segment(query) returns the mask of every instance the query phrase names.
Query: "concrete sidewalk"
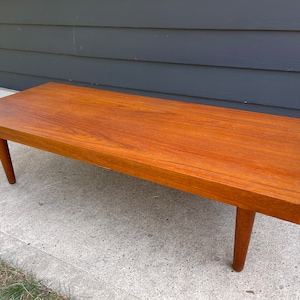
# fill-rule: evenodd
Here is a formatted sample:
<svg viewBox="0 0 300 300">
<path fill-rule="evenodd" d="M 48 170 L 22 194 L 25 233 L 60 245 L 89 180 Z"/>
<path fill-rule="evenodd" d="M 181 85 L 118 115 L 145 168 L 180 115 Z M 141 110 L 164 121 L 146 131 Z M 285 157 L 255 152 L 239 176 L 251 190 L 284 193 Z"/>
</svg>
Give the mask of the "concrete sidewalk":
<svg viewBox="0 0 300 300">
<path fill-rule="evenodd" d="M 240 273 L 233 272 L 231 268 L 236 208 L 111 171 L 14 143 L 9 143 L 17 180 L 15 185 L 9 185 L 1 167 L 0 174 L 0 257 L 32 272 L 50 287 L 71 295 L 76 299 L 199 299 L 203 300 L 210 299 L 300 299 L 300 226 L 269 217 L 257 214 L 245 269 Z M 2 90 L 3 95 L 10 91 Z"/>
</svg>

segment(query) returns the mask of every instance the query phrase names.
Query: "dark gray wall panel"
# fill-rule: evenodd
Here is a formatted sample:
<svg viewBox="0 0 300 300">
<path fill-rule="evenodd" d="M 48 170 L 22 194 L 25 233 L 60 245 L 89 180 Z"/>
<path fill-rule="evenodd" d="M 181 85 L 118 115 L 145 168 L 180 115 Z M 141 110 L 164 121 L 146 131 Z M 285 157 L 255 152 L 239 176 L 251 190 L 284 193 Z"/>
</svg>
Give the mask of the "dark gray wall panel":
<svg viewBox="0 0 300 300">
<path fill-rule="evenodd" d="M 60 55 L 41 54 L 26 52 L 0 50 L 0 65 L 2 71 L 75 81 L 111 86 L 165 93 L 216 99 L 227 101 L 245 102 L 274 106 L 300 109 L 300 91 L 299 87 L 300 79 L 300 73 L 261 71 L 243 69 L 225 68 L 169 64 L 98 59 Z"/>
<path fill-rule="evenodd" d="M 0 48 L 42 52 L 57 53 L 73 55 L 144 61 L 167 62 L 185 64 L 219 66 L 275 70 L 300 71 L 300 32 L 290 32 L 224 31 L 187 30 L 148 29 L 108 28 L 73 27 L 16 25 L 0 25 Z"/>
<path fill-rule="evenodd" d="M 299 16 L 300 0 L 257 0 L 251 1 L 229 0 L 182 1 L 176 0 L 149 1 L 131 0 L 80 1 L 60 0 L 48 1 L 44 0 L 0 0 L 0 86 L 22 89 L 48 81 L 72 82 L 74 84 L 87 85 L 142 94 L 160 95 L 164 98 L 169 98 L 200 103 L 286 114 L 300 114 L 300 20 Z"/>
<path fill-rule="evenodd" d="M 231 0 L 224 1 L 220 0 L 159 0 L 151 1 L 129 0 L 111 0 L 99 1 L 91 0 L 79 1 L 57 0 L 32 0 L 28 1 L 20 0 L 0 0 L 0 19 L 2 23 L 41 24 L 54 24 L 96 26 L 131 27 L 173 28 L 232 29 L 261 29 L 284 30 L 299 30 L 300 26 L 299 12 L 300 4 L 299 0 L 255 0 L 251 1 Z"/>
<path fill-rule="evenodd" d="M 74 28 L 70 27 L 52 26 L 41 26 L 19 25 L 6 25 L 0 24 L 0 48 L 5 49 L 10 49 L 31 51 L 68 54 L 74 54 L 75 49 L 74 48 L 73 37 Z"/>
<path fill-rule="evenodd" d="M 71 82 L 63 80 L 54 79 L 43 77 L 39 77 L 12 73 L 0 72 L 0 85 L 13 89 L 21 90 L 33 87 L 50 81 L 68 84 L 77 85 L 96 88 L 129 93 L 130 94 L 146 95 L 154 97 L 173 100 L 203 104 L 207 105 L 220 106 L 237 109 L 245 110 L 245 109 L 257 112 L 261 112 L 271 114 L 275 114 L 293 117 L 300 117 L 300 110 L 290 109 L 278 107 L 260 105 L 248 103 L 247 104 L 236 102 L 230 101 L 226 101 L 226 102 L 214 99 L 210 99 L 195 97 L 191 97 L 180 95 L 169 94 L 153 92 L 146 92 L 141 90 L 137 90 L 122 88 L 110 87 L 98 85 L 91 85 L 87 83 L 77 82 Z"/>
<path fill-rule="evenodd" d="M 38 77 L 25 74 L 21 74 L 2 72 L 0 70 L 0 86 L 5 87 L 10 89 L 21 90 L 27 89 L 32 87 L 52 81 L 54 82 L 65 83 L 64 81 L 42 77 Z"/>
<path fill-rule="evenodd" d="M 118 58 L 134 60 L 165 62 L 218 66 L 227 66 L 232 67 L 300 71 L 300 32 L 285 32 L 229 31 L 185 30 L 157 30 L 97 28 L 76 28 L 75 32 L 76 52 L 79 55 L 107 58 Z"/>
</svg>

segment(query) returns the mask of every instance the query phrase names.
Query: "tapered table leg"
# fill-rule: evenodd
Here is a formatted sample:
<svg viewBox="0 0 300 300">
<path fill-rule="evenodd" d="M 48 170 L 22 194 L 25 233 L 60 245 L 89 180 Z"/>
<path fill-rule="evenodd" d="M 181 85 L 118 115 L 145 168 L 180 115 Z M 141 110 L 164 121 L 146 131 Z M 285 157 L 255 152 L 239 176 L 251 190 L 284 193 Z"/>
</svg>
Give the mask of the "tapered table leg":
<svg viewBox="0 0 300 300">
<path fill-rule="evenodd" d="M 2 164 L 8 180 L 10 184 L 14 184 L 16 181 L 14 172 L 12 164 L 8 146 L 6 140 L 0 139 L 0 156 Z"/>
<path fill-rule="evenodd" d="M 238 272 L 243 270 L 247 254 L 249 244 L 255 217 L 255 212 L 247 210 L 241 208 L 237 208 L 236 217 L 236 224 L 235 239 L 234 252 L 233 269 Z"/>
</svg>

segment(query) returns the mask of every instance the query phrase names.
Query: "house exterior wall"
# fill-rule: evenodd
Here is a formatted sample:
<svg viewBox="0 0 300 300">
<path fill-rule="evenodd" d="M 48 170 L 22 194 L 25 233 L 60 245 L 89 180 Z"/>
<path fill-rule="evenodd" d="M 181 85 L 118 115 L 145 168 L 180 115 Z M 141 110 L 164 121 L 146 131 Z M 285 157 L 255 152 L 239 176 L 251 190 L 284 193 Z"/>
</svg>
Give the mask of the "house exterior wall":
<svg viewBox="0 0 300 300">
<path fill-rule="evenodd" d="M 56 0 L 52 1 L 40 0 L 0 0 L 0 86 L 21 90 L 49 81 L 62 82 L 184 101 L 300 117 L 300 2 L 296 0 L 281 1 L 277 0 L 251 1 L 230 0 L 226 1 L 218 0 L 163 0 L 157 1 L 123 0 L 88 0 L 84 1 Z"/>
</svg>

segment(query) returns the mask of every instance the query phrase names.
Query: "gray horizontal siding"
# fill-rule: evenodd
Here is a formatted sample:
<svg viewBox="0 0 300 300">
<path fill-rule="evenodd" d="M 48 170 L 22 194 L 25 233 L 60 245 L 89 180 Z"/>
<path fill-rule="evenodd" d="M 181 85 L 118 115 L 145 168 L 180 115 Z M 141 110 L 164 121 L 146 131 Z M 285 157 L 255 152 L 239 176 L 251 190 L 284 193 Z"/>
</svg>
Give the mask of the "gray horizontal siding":
<svg viewBox="0 0 300 300">
<path fill-rule="evenodd" d="M 49 0 L 12 1 L 0 0 L 0 22 L 14 24 L 31 24 L 93 26 L 155 28 L 233 29 L 284 30 L 299 30 L 300 26 L 299 11 L 299 0 L 254 0 L 250 1 L 232 0 L 201 0 L 159 0 L 151 1 L 129 0 L 109 0 L 103 1 L 87 0 L 83 1 Z"/>
<path fill-rule="evenodd" d="M 166 99 L 170 99 L 179 101 L 196 103 L 200 103 L 208 105 L 225 107 L 244 110 L 247 110 L 272 114 L 276 114 L 294 117 L 300 117 L 299 110 L 289 108 L 285 108 L 272 106 L 263 106 L 255 104 L 230 101 L 224 101 L 215 99 L 207 98 L 191 97 L 184 95 L 172 95 L 163 93 L 138 90 L 122 88 L 114 86 L 115 87 L 108 87 L 94 84 L 92 85 L 88 83 L 82 82 L 76 82 L 67 80 L 63 80 L 46 77 L 28 75 L 12 73 L 2 72 L 0 70 L 0 82 L 5 86 L 10 86 L 12 82 L 18 82 L 19 89 L 21 90 L 36 86 L 50 81 L 55 82 L 67 84 L 83 86 L 116 91 L 123 92 L 131 93 L 129 94 L 146 95 Z"/>
<path fill-rule="evenodd" d="M 295 0 L 282 1 L 276 0 L 253 1 L 221 0 L 200 1 L 196 0 L 141 1 L 137 0 L 121 1 L 70 1 L 22 0 L 10 1 L 0 0 L 0 85 L 17 89 L 23 89 L 49 81 L 65 82 L 141 94 L 146 94 L 164 98 L 296 116 L 300 117 L 300 2 Z"/>
<path fill-rule="evenodd" d="M 164 62 L 183 64 L 203 65 L 258 69 L 290 71 L 300 71 L 300 32 L 256 31 L 228 31 L 194 30 L 142 29 L 124 28 L 75 27 L 16 25 L 0 25 L 0 48 L 73 55 L 100 58 L 106 58 L 143 61 Z"/>
<path fill-rule="evenodd" d="M 200 97 L 239 102 L 246 102 L 258 104 L 300 109 L 300 91 L 299 87 L 300 73 L 262 71 L 258 72 L 255 70 L 186 65 L 120 60 L 112 60 L 49 54 L 7 50 L 0 50 L 0 63 L 2 71 L 45 77 L 109 86 L 115 86 L 125 88 L 139 89 L 154 92 Z M 282 99 L 286 99 L 283 103 Z"/>
</svg>

